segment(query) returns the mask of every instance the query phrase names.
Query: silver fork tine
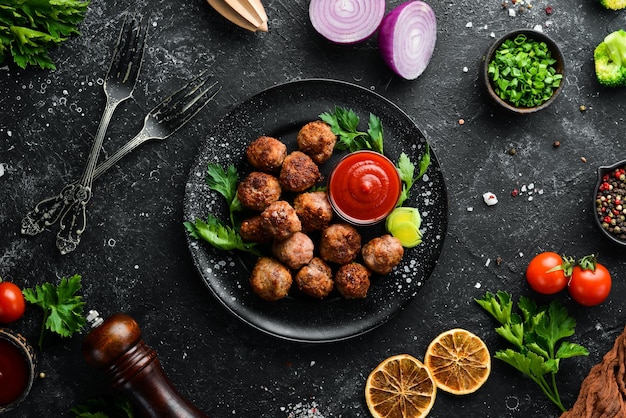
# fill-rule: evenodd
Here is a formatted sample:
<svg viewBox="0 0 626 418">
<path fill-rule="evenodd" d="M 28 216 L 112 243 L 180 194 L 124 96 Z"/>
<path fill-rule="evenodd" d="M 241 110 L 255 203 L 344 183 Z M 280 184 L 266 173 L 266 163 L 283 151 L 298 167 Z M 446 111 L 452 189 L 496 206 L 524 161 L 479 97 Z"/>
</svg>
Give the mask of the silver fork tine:
<svg viewBox="0 0 626 418">
<path fill-rule="evenodd" d="M 222 87 L 217 87 L 217 80 L 209 85 L 209 81 L 213 76 L 205 71 L 195 78 L 182 88 L 164 100 L 158 105 L 150 111 L 146 119 L 152 117 L 162 128 L 165 133 L 169 136 L 179 129 L 197 114 L 219 91 Z M 207 97 L 207 93 L 213 94 Z"/>
</svg>

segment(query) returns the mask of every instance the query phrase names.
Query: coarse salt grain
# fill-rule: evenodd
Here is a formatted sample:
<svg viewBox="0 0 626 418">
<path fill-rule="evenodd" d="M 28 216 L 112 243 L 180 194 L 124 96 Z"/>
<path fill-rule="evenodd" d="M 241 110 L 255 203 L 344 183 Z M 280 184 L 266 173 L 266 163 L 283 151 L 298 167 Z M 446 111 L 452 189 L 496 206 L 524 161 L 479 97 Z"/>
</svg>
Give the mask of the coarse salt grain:
<svg viewBox="0 0 626 418">
<path fill-rule="evenodd" d="M 473 23 L 472 22 L 468 22 L 465 26 L 467 27 L 465 28 L 469 28 L 473 27 Z"/>
<path fill-rule="evenodd" d="M 489 206 L 492 206 L 498 203 L 498 200 L 494 193 L 488 192 L 483 194 L 483 199 L 485 203 Z"/>
</svg>

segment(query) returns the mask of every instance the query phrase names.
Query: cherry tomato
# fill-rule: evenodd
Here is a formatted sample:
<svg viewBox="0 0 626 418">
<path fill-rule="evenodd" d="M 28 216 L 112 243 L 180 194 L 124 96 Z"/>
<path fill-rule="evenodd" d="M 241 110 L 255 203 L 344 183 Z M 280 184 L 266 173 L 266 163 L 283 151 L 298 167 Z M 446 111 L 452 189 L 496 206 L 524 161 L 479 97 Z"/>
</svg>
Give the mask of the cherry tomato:
<svg viewBox="0 0 626 418">
<path fill-rule="evenodd" d="M 563 290 L 566 286 L 568 281 L 565 270 L 567 268 L 562 257 L 558 254 L 554 252 L 542 252 L 535 256 L 528 265 L 526 272 L 526 278 L 531 288 L 535 291 L 542 294 L 553 294 Z"/>
<path fill-rule="evenodd" d="M 612 280 L 609 272 L 606 267 L 600 264 L 596 264 L 595 270 L 583 268 L 577 265 L 573 269 L 571 278 L 569 282 L 568 289 L 570 294 L 575 301 L 584 306 L 594 306 L 603 302 L 608 296 L 611 290 Z"/>
<path fill-rule="evenodd" d="M 0 282 L 0 323 L 7 323 L 14 322 L 22 316 L 25 310 L 25 300 L 20 288 L 15 284 L 8 282 Z"/>
</svg>

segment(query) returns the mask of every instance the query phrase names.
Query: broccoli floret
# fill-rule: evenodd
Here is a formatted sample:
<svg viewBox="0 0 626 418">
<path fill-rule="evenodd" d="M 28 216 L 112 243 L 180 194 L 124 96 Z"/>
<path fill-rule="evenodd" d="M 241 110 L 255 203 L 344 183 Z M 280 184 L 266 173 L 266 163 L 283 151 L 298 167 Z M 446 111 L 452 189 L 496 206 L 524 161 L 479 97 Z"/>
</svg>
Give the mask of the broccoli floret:
<svg viewBox="0 0 626 418">
<path fill-rule="evenodd" d="M 612 10 L 618 10 L 626 8 L 626 0 L 599 0 L 600 3 L 604 8 Z"/>
<path fill-rule="evenodd" d="M 608 35 L 596 48 L 594 52 L 594 57 L 596 76 L 600 84 L 610 87 L 626 86 L 626 31 L 620 29 Z"/>
</svg>

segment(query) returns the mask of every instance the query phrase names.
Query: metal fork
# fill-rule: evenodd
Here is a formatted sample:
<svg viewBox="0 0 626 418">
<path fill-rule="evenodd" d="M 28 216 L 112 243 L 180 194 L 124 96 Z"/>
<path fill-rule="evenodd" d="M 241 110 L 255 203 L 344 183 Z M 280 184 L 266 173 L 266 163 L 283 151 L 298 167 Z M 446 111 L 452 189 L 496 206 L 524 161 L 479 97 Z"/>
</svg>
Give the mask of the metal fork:
<svg viewBox="0 0 626 418">
<path fill-rule="evenodd" d="M 91 187 L 94 176 L 94 170 L 108 125 L 117 106 L 124 101 L 131 97 L 137 80 L 143 58 L 147 28 L 147 22 L 143 23 L 141 17 L 125 15 L 119 36 L 109 68 L 104 83 L 104 89 L 107 101 L 90 152 L 86 166 L 81 177 L 81 181 L 67 184 L 58 195 L 42 200 L 22 219 L 21 232 L 27 235 L 35 235 L 44 231 L 45 227 L 53 224 L 66 212 L 66 208 L 74 202 L 84 207 L 91 195 Z"/>
<path fill-rule="evenodd" d="M 204 72 L 173 94 L 165 99 L 148 113 L 144 119 L 143 127 L 138 134 L 97 167 L 94 171 L 94 179 L 100 176 L 126 155 L 143 143 L 150 140 L 164 140 L 172 135 L 192 118 L 213 99 L 222 88 L 217 85 L 217 81 L 210 83 L 211 75 Z M 66 254 L 76 249 L 86 226 L 86 219 L 84 215 L 84 205 L 71 205 L 61 219 L 60 230 L 57 236 L 57 246 L 62 254 Z"/>
</svg>

